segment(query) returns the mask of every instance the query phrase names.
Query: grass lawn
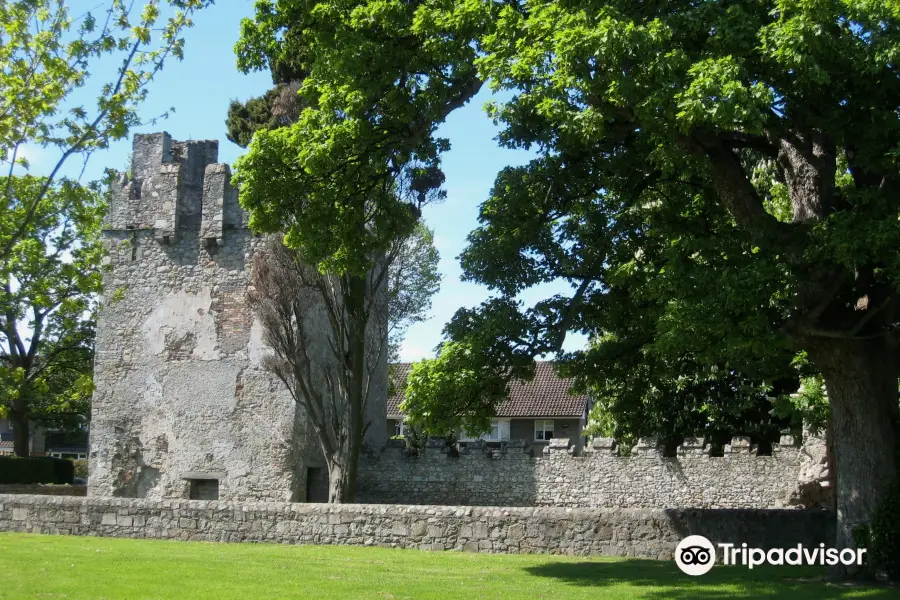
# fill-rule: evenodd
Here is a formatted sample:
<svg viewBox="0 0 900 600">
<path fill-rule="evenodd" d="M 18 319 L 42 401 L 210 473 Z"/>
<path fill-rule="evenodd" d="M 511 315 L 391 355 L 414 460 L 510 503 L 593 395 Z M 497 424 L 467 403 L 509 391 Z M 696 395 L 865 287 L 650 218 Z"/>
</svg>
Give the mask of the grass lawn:
<svg viewBox="0 0 900 600">
<path fill-rule="evenodd" d="M 141 600 L 184 599 L 197 600 L 360 599 L 596 599 L 707 600 L 779 598 L 821 600 L 851 598 L 900 598 L 899 589 L 868 589 L 840 587 L 815 580 L 823 571 L 800 567 L 740 568 L 717 566 L 708 574 L 694 579 L 682 574 L 672 562 L 640 560 L 427 552 L 357 547 L 203 543 L 16 534 L 0 534 L 0 599 Z"/>
</svg>

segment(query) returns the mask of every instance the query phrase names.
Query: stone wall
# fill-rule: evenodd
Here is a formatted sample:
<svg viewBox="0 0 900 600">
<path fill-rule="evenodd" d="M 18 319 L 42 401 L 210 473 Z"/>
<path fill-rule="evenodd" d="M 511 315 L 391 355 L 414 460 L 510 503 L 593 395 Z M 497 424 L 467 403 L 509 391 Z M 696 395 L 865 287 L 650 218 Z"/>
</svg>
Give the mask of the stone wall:
<svg viewBox="0 0 900 600">
<path fill-rule="evenodd" d="M 159 501 L 109 498 L 76 498 L 37 496 L 0 496 L 0 531 L 202 541 L 356 545 L 435 550 L 456 550 L 501 553 L 543 553 L 585 555 L 608 555 L 670 559 L 678 542 L 687 535 L 702 534 L 714 542 L 729 542 L 763 548 L 832 544 L 836 530 L 833 513 L 822 511 L 782 510 L 715 510 L 500 508 L 374 505 L 329 505 L 286 503 L 241 503 L 170 500 Z"/>
<path fill-rule="evenodd" d="M 220 500 L 304 500 L 307 468 L 325 466 L 306 419 L 280 382 L 260 367 L 266 351 L 261 330 L 247 301 L 254 256 L 266 240 L 250 233 L 247 215 L 239 206 L 228 166 L 217 162 L 217 141 L 175 141 L 166 132 L 134 136 L 132 175 L 121 174 L 111 188 L 111 201 L 103 232 L 106 253 L 105 293 L 98 319 L 92 407 L 89 493 L 93 496 L 188 498 L 193 481 L 217 480 Z M 380 422 L 370 428 L 373 448 L 383 444 L 387 371 L 374 383 L 368 418 Z M 324 331 L 310 353 L 324 371 L 329 356 Z"/>
<path fill-rule="evenodd" d="M 428 446 L 420 456 L 407 456 L 401 444 L 391 443 L 381 452 L 361 458 L 358 499 L 363 502 L 381 503 L 469 505 L 668 508 L 782 508 L 797 487 L 800 468 L 800 451 L 790 436 L 784 436 L 770 456 L 757 456 L 747 438 L 735 438 L 720 457 L 711 456 L 702 440 L 688 440 L 679 448 L 677 457 L 663 457 L 653 440 L 642 440 L 627 457 L 617 455 L 615 443 L 608 439 L 598 439 L 578 457 L 573 455 L 567 440 L 554 440 L 534 458 L 530 444 L 511 442 L 503 448 L 480 444 L 468 444 L 456 457 L 439 446 Z"/>
</svg>

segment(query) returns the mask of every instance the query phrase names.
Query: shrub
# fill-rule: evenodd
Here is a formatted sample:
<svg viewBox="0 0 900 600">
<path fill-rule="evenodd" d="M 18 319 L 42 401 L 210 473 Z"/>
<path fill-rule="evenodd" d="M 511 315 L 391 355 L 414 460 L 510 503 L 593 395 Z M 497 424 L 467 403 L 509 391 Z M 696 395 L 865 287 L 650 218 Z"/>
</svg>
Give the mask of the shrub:
<svg viewBox="0 0 900 600">
<path fill-rule="evenodd" d="M 882 500 L 874 512 L 867 533 L 867 551 L 869 566 L 877 572 L 884 572 L 893 580 L 900 580 L 900 479 L 898 479 Z"/>
<path fill-rule="evenodd" d="M 421 455 L 425 447 L 428 437 L 420 427 L 410 424 L 406 425 L 406 434 L 404 437 L 406 453 L 411 456 L 417 456 Z"/>
<path fill-rule="evenodd" d="M 79 459 L 73 461 L 74 467 L 74 475 L 78 478 L 87 479 L 89 474 L 88 463 L 87 459 Z"/>
<path fill-rule="evenodd" d="M 0 456 L 0 484 L 72 484 L 74 480 L 74 466 L 71 460 L 52 458 L 27 458 Z"/>
</svg>

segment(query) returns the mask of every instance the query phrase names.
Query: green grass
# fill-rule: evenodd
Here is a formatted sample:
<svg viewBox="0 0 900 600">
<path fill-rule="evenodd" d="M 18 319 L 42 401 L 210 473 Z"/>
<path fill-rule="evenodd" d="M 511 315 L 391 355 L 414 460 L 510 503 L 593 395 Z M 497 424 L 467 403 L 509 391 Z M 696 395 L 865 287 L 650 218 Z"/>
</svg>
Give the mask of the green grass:
<svg viewBox="0 0 900 600">
<path fill-rule="evenodd" d="M 787 598 L 794 600 L 822 600 L 850 598 L 900 598 L 900 590 L 835 586 L 818 579 L 824 572 L 816 568 L 778 567 L 753 569 L 716 566 L 709 574 L 696 578 L 685 576 L 670 562 L 640 560 L 428 552 L 357 547 L 203 543 L 16 534 L 0 534 L 0 599 L 101 599 L 152 600 L 173 599 L 208 600 L 341 599 L 467 599 L 715 600 Z"/>
</svg>

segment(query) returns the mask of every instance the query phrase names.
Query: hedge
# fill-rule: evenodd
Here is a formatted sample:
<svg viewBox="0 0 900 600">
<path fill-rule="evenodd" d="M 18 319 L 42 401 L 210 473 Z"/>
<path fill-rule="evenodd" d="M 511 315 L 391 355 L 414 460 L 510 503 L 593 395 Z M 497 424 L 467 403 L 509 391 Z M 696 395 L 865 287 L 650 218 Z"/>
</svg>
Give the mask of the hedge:
<svg viewBox="0 0 900 600">
<path fill-rule="evenodd" d="M 75 478 L 76 477 L 82 478 L 86 480 L 89 474 L 88 463 L 87 459 L 79 459 L 73 461 Z"/>
<path fill-rule="evenodd" d="M 74 480 L 74 465 L 71 460 L 45 457 L 22 458 L 18 457 L 0 456 L 0 484 L 72 484 Z"/>
</svg>

